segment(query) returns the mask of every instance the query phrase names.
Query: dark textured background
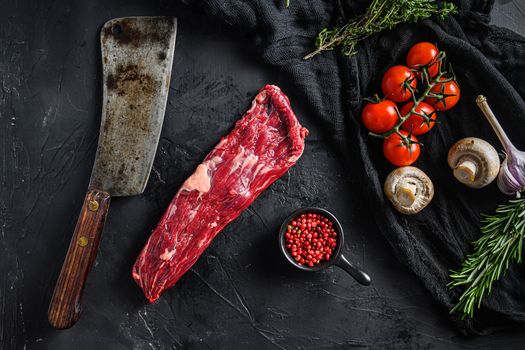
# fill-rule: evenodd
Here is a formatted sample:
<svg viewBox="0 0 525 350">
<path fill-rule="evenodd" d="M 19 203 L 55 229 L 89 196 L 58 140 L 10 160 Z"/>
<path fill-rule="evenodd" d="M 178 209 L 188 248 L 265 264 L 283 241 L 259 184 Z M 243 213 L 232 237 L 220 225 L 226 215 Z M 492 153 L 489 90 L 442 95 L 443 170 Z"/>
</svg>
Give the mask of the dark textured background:
<svg viewBox="0 0 525 350">
<path fill-rule="evenodd" d="M 0 1 L 0 349 L 171 349 L 364 348 L 517 348 L 525 342 L 525 332 L 519 327 L 510 327 L 491 336 L 465 339 L 455 333 L 447 319 L 447 311 L 436 306 L 417 279 L 398 263 L 366 213 L 354 217 L 345 211 L 349 180 L 294 94 L 293 88 L 256 58 L 240 34 L 170 1 L 53 1 Z M 148 187 L 142 196 L 113 200 L 97 260 L 85 289 L 83 318 L 71 330 L 55 331 L 46 322 L 47 306 L 73 230 L 89 178 L 96 147 L 101 105 L 99 29 L 106 20 L 121 15 L 176 15 L 180 21 L 170 95 L 158 153 Z M 148 305 L 130 277 L 131 264 L 174 193 L 214 144 L 247 109 L 258 88 L 270 81 L 283 87 L 303 124 L 311 130 L 304 155 L 293 169 L 266 192 L 215 240 L 191 271 L 155 305 Z M 339 216 L 347 231 L 346 253 L 373 276 L 373 286 L 363 288 L 338 269 L 315 274 L 301 274 L 290 269 L 278 254 L 276 240 L 278 226 L 289 211 L 311 203 L 327 207 Z M 525 34 L 525 6 L 521 0 L 499 0 L 493 10 L 493 22 Z"/>
</svg>

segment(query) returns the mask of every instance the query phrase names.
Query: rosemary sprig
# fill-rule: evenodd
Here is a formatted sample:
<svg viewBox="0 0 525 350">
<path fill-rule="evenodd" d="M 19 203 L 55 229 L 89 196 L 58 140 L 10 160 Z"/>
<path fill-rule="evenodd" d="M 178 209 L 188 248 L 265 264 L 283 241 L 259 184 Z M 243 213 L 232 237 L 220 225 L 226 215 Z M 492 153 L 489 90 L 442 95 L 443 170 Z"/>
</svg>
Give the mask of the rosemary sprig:
<svg viewBox="0 0 525 350">
<path fill-rule="evenodd" d="M 458 303 L 451 309 L 450 313 L 460 312 L 463 319 L 467 316 L 473 317 L 475 309 L 480 307 L 483 296 L 490 294 L 493 282 L 505 275 L 510 264 L 515 262 L 520 263 L 522 259 L 523 246 L 525 237 L 525 198 L 511 200 L 505 204 L 498 206 L 494 215 L 485 215 L 481 222 L 483 225 L 481 229 L 482 236 L 473 243 L 474 251 L 463 263 L 459 271 L 451 271 L 450 276 L 452 280 L 448 285 L 449 289 L 461 286 L 467 287 L 459 299 Z"/>
<path fill-rule="evenodd" d="M 358 42 L 376 33 L 393 28 L 397 25 L 402 23 L 417 22 L 435 15 L 443 19 L 449 15 L 457 13 L 457 7 L 452 3 L 443 1 L 439 4 L 434 0 L 373 0 L 364 15 L 357 17 L 342 27 L 338 27 L 330 29 L 325 28 L 318 35 L 315 42 L 316 50 L 304 57 L 304 59 L 308 59 L 325 50 L 332 50 L 337 46 L 341 46 L 342 54 L 349 56 L 356 54 L 356 46 Z"/>
</svg>

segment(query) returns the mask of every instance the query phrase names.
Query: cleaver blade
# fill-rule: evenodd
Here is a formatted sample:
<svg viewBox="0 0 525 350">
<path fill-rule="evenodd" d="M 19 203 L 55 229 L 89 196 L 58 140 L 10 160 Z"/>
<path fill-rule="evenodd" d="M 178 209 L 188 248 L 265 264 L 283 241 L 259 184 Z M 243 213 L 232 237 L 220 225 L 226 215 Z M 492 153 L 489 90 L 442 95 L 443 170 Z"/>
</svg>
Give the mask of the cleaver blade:
<svg viewBox="0 0 525 350">
<path fill-rule="evenodd" d="M 127 17 L 114 19 L 105 23 L 101 30 L 101 43 L 103 74 L 103 104 L 101 125 L 97 151 L 90 181 L 77 224 L 48 309 L 48 320 L 53 327 L 60 329 L 69 328 L 79 319 L 81 311 L 81 298 L 85 283 L 94 261 L 112 196 L 130 196 L 140 194 L 144 191 L 152 166 L 164 117 L 169 89 L 177 26 L 176 17 Z"/>
<path fill-rule="evenodd" d="M 102 29 L 101 40 L 103 67 L 103 105 L 101 126 L 97 154 L 92 173 L 89 188 L 103 190 L 114 196 L 128 196 L 140 194 L 144 191 L 152 166 L 162 126 L 169 89 L 176 33 L 176 19 L 171 17 L 135 17 L 114 19 L 106 23 Z"/>
</svg>

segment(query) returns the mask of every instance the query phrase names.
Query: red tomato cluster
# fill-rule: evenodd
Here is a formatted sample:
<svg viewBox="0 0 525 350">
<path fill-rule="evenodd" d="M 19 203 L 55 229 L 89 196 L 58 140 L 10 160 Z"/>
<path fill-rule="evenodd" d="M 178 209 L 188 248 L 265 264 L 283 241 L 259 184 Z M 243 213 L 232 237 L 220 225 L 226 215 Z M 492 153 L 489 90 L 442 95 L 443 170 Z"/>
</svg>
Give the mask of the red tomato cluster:
<svg viewBox="0 0 525 350">
<path fill-rule="evenodd" d="M 412 94 L 419 86 L 424 89 L 422 68 L 427 67 L 431 82 L 439 74 L 441 61 L 437 58 L 440 52 L 435 45 L 427 42 L 420 42 L 410 49 L 407 56 L 407 66 L 397 65 L 388 69 L 383 76 L 381 87 L 385 98 L 379 101 L 371 102 L 365 105 L 362 111 L 362 120 L 368 130 L 376 134 L 383 134 L 389 132 L 397 126 L 400 121 L 398 114 L 405 116 L 410 112 L 414 105 Z M 430 91 L 434 93 L 443 93 L 445 97 L 441 100 L 434 97 L 428 97 L 418 104 L 411 115 L 401 124 L 399 133 L 407 137 L 414 143 L 406 144 L 398 133 L 394 133 L 384 140 L 383 151 L 386 158 L 395 165 L 402 166 L 410 165 L 416 161 L 420 153 L 420 147 L 417 139 L 414 135 L 418 136 L 426 133 L 434 126 L 436 119 L 436 111 L 445 111 L 456 105 L 460 97 L 460 90 L 456 81 L 452 81 L 436 84 Z M 425 115 L 431 120 L 427 123 L 419 114 Z M 396 103 L 404 103 L 399 110 Z"/>
<path fill-rule="evenodd" d="M 332 252 L 337 244 L 337 233 L 333 227 L 333 222 L 321 214 L 313 213 L 305 213 L 292 220 L 288 226 L 285 235 L 286 248 L 288 249 L 291 255 L 299 265 L 306 265 L 312 267 L 320 262 L 330 260 Z"/>
</svg>

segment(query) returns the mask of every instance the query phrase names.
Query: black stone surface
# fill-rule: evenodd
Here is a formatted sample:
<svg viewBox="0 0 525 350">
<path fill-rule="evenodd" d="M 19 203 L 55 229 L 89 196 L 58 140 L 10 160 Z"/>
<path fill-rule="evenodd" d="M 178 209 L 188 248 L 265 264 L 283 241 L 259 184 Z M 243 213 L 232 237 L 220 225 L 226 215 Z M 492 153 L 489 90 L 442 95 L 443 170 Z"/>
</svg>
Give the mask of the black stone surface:
<svg viewBox="0 0 525 350">
<path fill-rule="evenodd" d="M 466 339 L 455 333 L 447 318 L 447 310 L 437 307 L 416 278 L 396 261 L 391 250 L 364 212 L 352 215 L 346 211 L 348 178 L 321 135 L 290 85 L 257 58 L 241 34 L 171 1 L 38 1 L 2 1 L 0 5 L 0 349 L 337 349 L 359 348 L 386 349 L 519 348 L 525 341 L 525 332 L 521 327 L 508 328 L 489 336 Z M 114 199 L 97 259 L 85 291 L 83 316 L 74 328 L 57 332 L 46 323 L 46 310 L 83 200 L 95 154 L 101 107 L 101 78 L 99 29 L 107 19 L 130 15 L 176 15 L 180 22 L 170 94 L 161 140 L 150 181 L 143 196 Z M 171 198 L 186 177 L 248 107 L 257 90 L 267 82 L 279 84 L 290 97 L 297 114 L 310 133 L 304 155 L 293 169 L 276 183 L 218 237 L 190 271 L 154 305 L 148 305 L 130 275 L 132 263 Z M 337 268 L 315 274 L 300 273 L 290 268 L 279 254 L 276 239 L 279 222 L 292 210 L 305 205 L 320 205 L 336 213 L 346 229 L 346 254 L 373 276 L 373 285 L 363 288 Z M 493 21 L 525 35 L 525 7 L 522 1 L 499 0 L 493 12 Z"/>
</svg>

